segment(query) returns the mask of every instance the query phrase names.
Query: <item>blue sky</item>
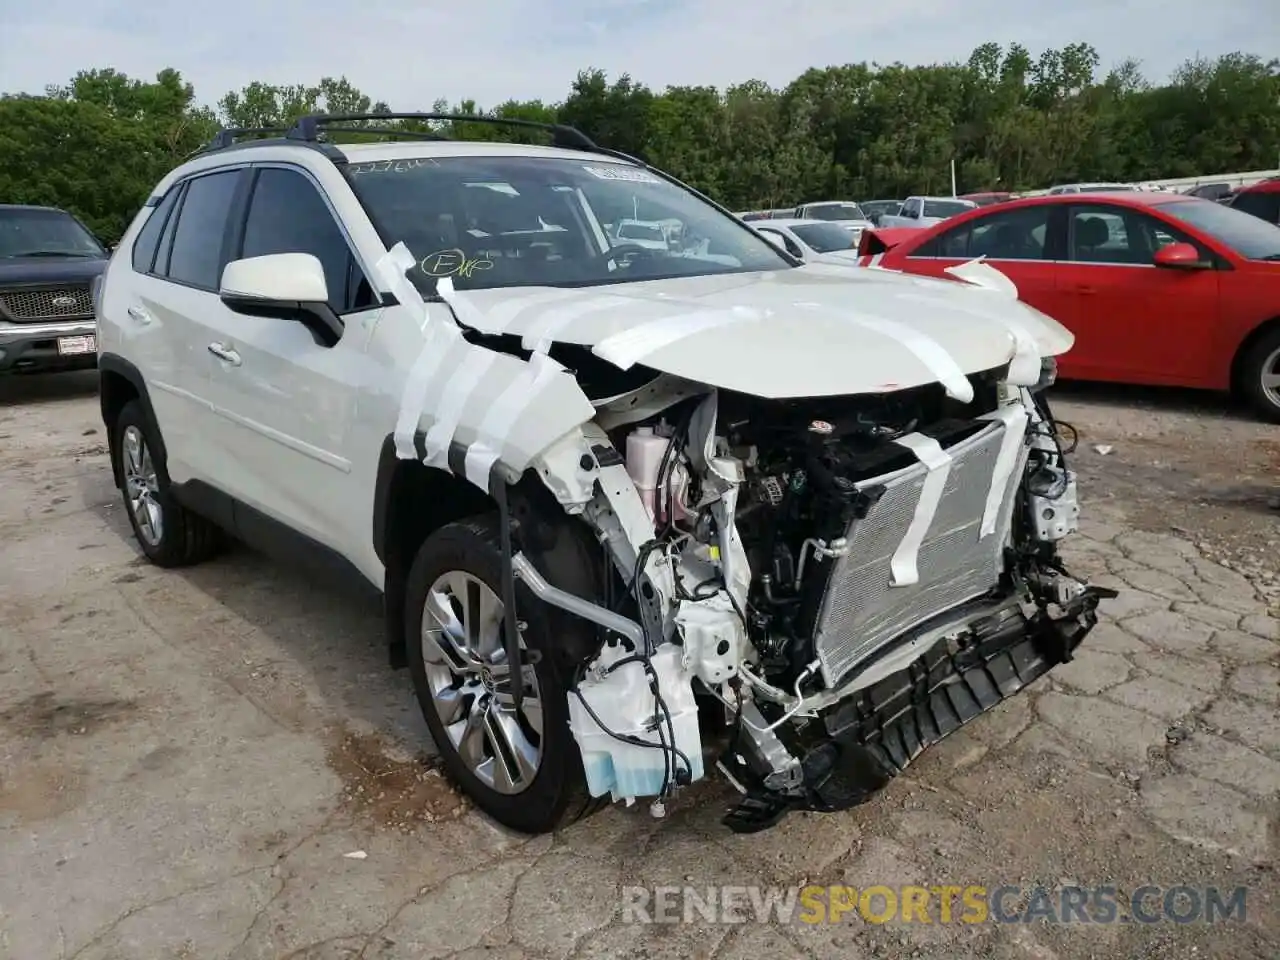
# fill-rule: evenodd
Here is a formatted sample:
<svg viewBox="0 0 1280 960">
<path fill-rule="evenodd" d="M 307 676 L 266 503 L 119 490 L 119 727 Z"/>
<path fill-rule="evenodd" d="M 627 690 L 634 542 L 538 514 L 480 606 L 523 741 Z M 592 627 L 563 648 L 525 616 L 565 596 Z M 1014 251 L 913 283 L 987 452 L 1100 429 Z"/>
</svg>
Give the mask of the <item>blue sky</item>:
<svg viewBox="0 0 1280 960">
<path fill-rule="evenodd" d="M 884 0 L 872 4 L 849 0 L 557 0 L 232 0 L 156 0 L 136 5 L 110 0 L 0 0 L 0 91 L 38 91 L 88 66 L 112 66 L 131 75 L 149 77 L 168 65 L 179 69 L 206 103 L 255 79 L 278 83 L 313 82 L 325 75 L 345 75 L 368 94 L 402 109 L 427 109 L 436 98 L 473 98 L 486 107 L 508 98 L 562 100 L 578 69 L 595 65 L 615 76 L 624 72 L 659 89 L 669 84 L 728 84 L 755 77 L 782 86 L 808 67 L 867 60 L 925 63 L 962 59 L 984 41 L 1020 42 L 1034 52 L 1082 40 L 1098 48 L 1104 68 L 1130 55 L 1141 60 L 1149 77 L 1162 80 L 1185 58 L 1241 50 L 1267 56 L 1280 54 L 1280 0 L 1128 0 L 1124 2 L 1093 0 Z"/>
</svg>

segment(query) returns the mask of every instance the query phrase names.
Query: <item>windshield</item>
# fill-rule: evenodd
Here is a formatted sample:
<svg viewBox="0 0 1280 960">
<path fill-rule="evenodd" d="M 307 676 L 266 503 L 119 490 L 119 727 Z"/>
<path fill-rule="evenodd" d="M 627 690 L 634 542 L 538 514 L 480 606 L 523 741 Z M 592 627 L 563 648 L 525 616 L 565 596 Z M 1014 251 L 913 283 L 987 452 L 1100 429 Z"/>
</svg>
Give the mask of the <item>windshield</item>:
<svg viewBox="0 0 1280 960">
<path fill-rule="evenodd" d="M 840 250 L 848 250 L 854 246 L 853 235 L 846 229 L 833 223 L 821 223 L 795 226 L 791 227 L 792 232 L 810 247 L 819 253 L 827 253 Z"/>
<path fill-rule="evenodd" d="M 1259 218 L 1224 205 L 1201 199 L 1189 199 L 1159 205 L 1159 209 L 1166 214 L 1200 229 L 1246 259 L 1280 261 L 1280 228 Z"/>
<path fill-rule="evenodd" d="M 922 217 L 944 219 L 974 208 L 974 205 L 959 201 L 933 200 L 925 200 Z"/>
<path fill-rule="evenodd" d="M 345 174 L 388 248 L 402 241 L 419 263 L 408 277 L 425 292 L 439 277 L 450 276 L 459 290 L 518 286 L 585 286 L 647 280 L 784 269 L 794 265 L 782 253 L 744 224 L 646 169 L 601 159 L 466 156 L 350 164 Z M 610 240 L 605 224 L 619 224 L 618 238 Z"/>
<path fill-rule="evenodd" d="M 814 219 L 829 221 L 848 220 L 863 220 L 867 219 L 864 213 L 856 203 L 831 203 L 825 204 L 809 205 L 805 207 L 805 212 Z"/>
<path fill-rule="evenodd" d="M 39 209 L 0 209 L 0 258 L 11 258 L 45 256 L 88 257 L 105 257 L 106 253 L 101 246 L 83 226 L 70 215 L 62 211 Z"/>
</svg>

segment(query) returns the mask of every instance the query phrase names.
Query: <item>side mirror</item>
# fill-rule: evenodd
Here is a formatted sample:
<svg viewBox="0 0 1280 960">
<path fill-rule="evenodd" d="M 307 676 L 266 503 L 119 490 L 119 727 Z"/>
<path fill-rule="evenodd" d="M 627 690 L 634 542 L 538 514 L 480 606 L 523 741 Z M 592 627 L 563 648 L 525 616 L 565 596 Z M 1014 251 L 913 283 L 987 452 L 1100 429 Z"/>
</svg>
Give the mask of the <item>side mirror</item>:
<svg viewBox="0 0 1280 960">
<path fill-rule="evenodd" d="M 341 320 L 328 305 L 327 285 L 322 265 L 314 255 L 302 253 L 280 253 L 232 261 L 224 268 L 219 293 L 220 299 L 227 308 L 243 315 L 296 320 L 306 325 L 323 345 L 332 346 L 341 338 L 344 328 Z"/>
<path fill-rule="evenodd" d="M 1202 259 L 1196 247 L 1189 243 L 1175 242 L 1164 247 L 1155 253 L 1153 260 L 1155 266 L 1164 268 L 1190 270 L 1211 268 L 1212 264 Z"/>
</svg>

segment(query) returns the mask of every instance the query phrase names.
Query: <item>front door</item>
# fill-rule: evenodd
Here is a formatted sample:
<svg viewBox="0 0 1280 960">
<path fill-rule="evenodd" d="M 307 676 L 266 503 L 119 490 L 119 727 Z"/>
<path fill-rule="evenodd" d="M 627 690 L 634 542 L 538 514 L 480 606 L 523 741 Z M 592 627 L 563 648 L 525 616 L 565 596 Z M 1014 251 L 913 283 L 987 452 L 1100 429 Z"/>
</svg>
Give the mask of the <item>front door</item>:
<svg viewBox="0 0 1280 960">
<path fill-rule="evenodd" d="M 969 220 L 937 235 L 904 258 L 903 264 L 905 271 L 945 278 L 947 269 L 980 257 L 1010 278 L 1017 287 L 1020 299 L 1065 324 L 1064 309 L 1057 286 L 1058 261 L 1061 254 L 1061 207 L 1050 203 L 996 211 Z"/>
<path fill-rule="evenodd" d="M 1203 260 L 1212 261 L 1212 253 L 1170 225 L 1130 206 L 1085 202 L 1069 206 L 1066 258 L 1058 280 L 1066 311 L 1059 319 L 1076 335 L 1076 344 L 1061 364 L 1061 376 L 1146 384 L 1184 384 L 1203 379 L 1204 365 L 1219 317 L 1219 278 L 1215 269 L 1188 270 L 1156 268 L 1153 258 L 1159 248 L 1175 241 L 1191 243 L 1200 248 Z"/>
<path fill-rule="evenodd" d="M 364 347 L 381 311 L 370 287 L 317 184 L 298 168 L 265 165 L 256 168 L 234 259 L 282 253 L 310 253 L 324 266 L 330 305 L 344 320 L 345 332 L 336 345 L 323 344 L 298 320 L 242 315 L 220 304 L 204 334 L 211 381 L 210 397 L 217 426 L 223 471 L 219 485 L 238 500 L 334 549 L 368 538 L 368 514 L 360 509 L 352 463 L 375 462 L 381 438 L 358 438 L 352 428 L 359 394 L 376 386 L 380 371 L 372 369 Z"/>
</svg>

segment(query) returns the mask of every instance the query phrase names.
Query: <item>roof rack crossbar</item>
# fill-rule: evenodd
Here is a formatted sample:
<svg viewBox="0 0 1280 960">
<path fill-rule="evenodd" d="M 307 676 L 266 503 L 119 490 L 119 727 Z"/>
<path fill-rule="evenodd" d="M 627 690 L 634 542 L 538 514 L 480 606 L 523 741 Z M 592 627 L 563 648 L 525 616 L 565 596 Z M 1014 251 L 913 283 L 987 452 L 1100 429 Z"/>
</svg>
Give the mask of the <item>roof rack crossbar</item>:
<svg viewBox="0 0 1280 960">
<path fill-rule="evenodd" d="M 237 128 L 232 127 L 220 130 L 210 142 L 203 147 L 202 152 L 223 149 L 235 145 L 237 138 L 249 136 L 285 135 L 289 129 L 285 127 L 271 127 Z"/>
<path fill-rule="evenodd" d="M 598 152 L 600 148 L 585 134 L 573 127 L 560 124 L 551 124 L 516 118 L 435 113 L 412 112 L 407 113 L 355 114 L 339 114 L 335 115 L 315 114 L 300 117 L 287 135 L 291 139 L 306 141 L 316 141 L 324 128 L 332 124 L 356 123 L 370 121 L 402 120 L 432 122 L 478 123 L 540 130 L 552 135 L 553 145 L 594 152 Z M 355 128 L 350 132 L 360 132 L 360 128 Z"/>
</svg>

